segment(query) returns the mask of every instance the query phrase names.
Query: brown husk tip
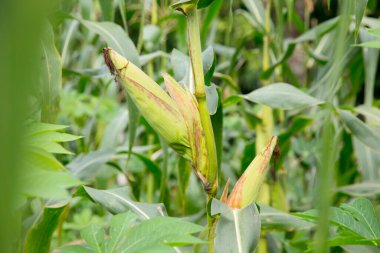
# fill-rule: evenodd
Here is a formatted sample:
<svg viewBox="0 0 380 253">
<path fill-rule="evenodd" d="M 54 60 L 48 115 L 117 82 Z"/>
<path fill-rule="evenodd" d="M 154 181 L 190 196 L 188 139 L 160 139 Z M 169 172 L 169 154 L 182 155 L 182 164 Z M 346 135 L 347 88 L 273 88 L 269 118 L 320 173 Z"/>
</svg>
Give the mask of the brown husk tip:
<svg viewBox="0 0 380 253">
<path fill-rule="evenodd" d="M 103 48 L 103 54 L 105 62 L 109 69 L 112 75 L 115 75 L 116 71 L 115 67 L 111 59 L 110 58 L 110 51 L 112 51 L 112 49 L 110 48 Z"/>
</svg>

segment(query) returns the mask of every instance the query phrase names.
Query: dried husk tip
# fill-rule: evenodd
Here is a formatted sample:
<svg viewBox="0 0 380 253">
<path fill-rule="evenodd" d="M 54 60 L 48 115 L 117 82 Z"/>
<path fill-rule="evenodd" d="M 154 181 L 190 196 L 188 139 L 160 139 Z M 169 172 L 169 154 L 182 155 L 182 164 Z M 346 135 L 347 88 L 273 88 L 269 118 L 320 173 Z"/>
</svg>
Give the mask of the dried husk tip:
<svg viewBox="0 0 380 253">
<path fill-rule="evenodd" d="M 273 136 L 265 147 L 254 159 L 250 164 L 243 174 L 239 179 L 235 185 L 231 193 L 228 197 L 226 202 L 230 207 L 240 209 L 245 207 L 256 201 L 260 191 L 261 186 L 265 180 L 268 171 L 270 159 L 277 144 L 277 137 Z"/>
</svg>

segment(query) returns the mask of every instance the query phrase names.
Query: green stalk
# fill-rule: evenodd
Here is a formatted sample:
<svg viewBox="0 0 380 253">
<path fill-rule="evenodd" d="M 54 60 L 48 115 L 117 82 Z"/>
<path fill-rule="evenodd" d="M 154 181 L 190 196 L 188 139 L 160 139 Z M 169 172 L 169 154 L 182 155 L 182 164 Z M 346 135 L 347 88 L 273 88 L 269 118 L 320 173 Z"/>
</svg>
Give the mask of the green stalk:
<svg viewBox="0 0 380 253">
<path fill-rule="evenodd" d="M 217 156 L 214 135 L 210 117 L 206 101 L 206 97 L 204 77 L 203 66 L 201 54 L 201 46 L 199 26 L 196 5 L 190 10 L 186 14 L 188 25 L 187 24 L 188 34 L 188 39 L 190 59 L 193 71 L 195 87 L 195 96 L 198 102 L 198 108 L 200 115 L 202 125 L 205 135 L 206 145 L 208 157 L 208 169 L 206 177 L 207 182 L 203 182 L 205 185 L 206 191 L 208 195 L 208 200 L 207 202 L 215 196 L 217 192 L 218 182 L 217 178 L 218 174 Z M 208 217 L 208 252 L 211 253 L 215 252 L 214 244 L 215 230 L 215 219 L 211 217 Z"/>
<path fill-rule="evenodd" d="M 188 27 L 188 38 L 190 58 L 193 72 L 195 87 L 195 96 L 198 102 L 198 109 L 200 114 L 202 126 L 205 133 L 206 144 L 208 157 L 208 167 L 207 180 L 209 184 L 208 195 L 215 196 L 217 189 L 217 177 L 218 173 L 216 149 L 213 130 L 209 113 L 206 101 L 206 97 L 204 77 L 203 66 L 201 52 L 201 48 L 199 28 L 197 13 L 197 9 L 193 8 L 187 15 Z"/>
</svg>

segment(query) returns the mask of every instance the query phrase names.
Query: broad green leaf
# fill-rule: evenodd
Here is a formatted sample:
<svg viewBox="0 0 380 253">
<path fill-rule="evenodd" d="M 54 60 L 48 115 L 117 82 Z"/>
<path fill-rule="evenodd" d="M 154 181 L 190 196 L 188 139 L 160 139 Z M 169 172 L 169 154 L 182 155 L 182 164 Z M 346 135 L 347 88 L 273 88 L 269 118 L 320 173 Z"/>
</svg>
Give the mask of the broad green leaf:
<svg viewBox="0 0 380 253">
<path fill-rule="evenodd" d="M 263 204 L 259 204 L 260 208 L 260 212 L 261 228 L 264 230 L 276 230 L 274 231 L 280 230 L 291 231 L 299 229 L 304 229 L 313 227 L 314 225 L 313 223 L 307 222 L 297 217 Z"/>
<path fill-rule="evenodd" d="M 380 151 L 380 135 L 363 122 L 360 120 L 349 111 L 347 110 L 339 110 L 339 113 L 341 117 L 345 124 L 354 136 L 364 144 L 373 149 L 377 151 Z"/>
<path fill-rule="evenodd" d="M 271 107 L 280 109 L 289 110 L 296 109 L 322 104 L 323 102 L 309 95 L 289 84 L 283 83 L 276 83 L 257 89 L 250 93 L 245 95 L 241 95 L 243 98 L 252 102 L 263 104 Z"/>
<path fill-rule="evenodd" d="M 25 164 L 26 169 L 38 169 L 54 171 L 63 171 L 67 169 L 51 154 L 42 149 L 37 148 L 33 148 L 33 149 L 28 151 L 25 158 L 26 166 Z"/>
<path fill-rule="evenodd" d="M 118 246 L 125 238 L 124 238 L 127 233 L 127 232 L 137 221 L 138 216 L 130 212 L 126 212 L 126 213 L 119 214 L 112 217 L 110 224 L 110 228 L 109 239 L 106 244 L 106 249 L 107 253 L 115 253 L 119 251 L 120 250 Z"/>
<path fill-rule="evenodd" d="M 61 253 L 93 253 L 93 252 L 89 247 L 85 247 L 81 245 L 68 245 L 70 246 L 66 246 L 62 247 L 59 249 Z"/>
<path fill-rule="evenodd" d="M 53 124 L 43 123 L 32 123 L 28 125 L 27 130 L 27 136 L 38 134 L 46 132 L 53 132 L 57 131 L 62 130 L 68 127 L 69 126 Z"/>
<path fill-rule="evenodd" d="M 169 217 L 155 217 L 144 221 L 140 224 L 134 227 L 125 235 L 125 239 L 120 248 L 121 248 L 120 253 L 130 253 L 137 252 L 141 253 L 162 252 L 179 252 L 171 247 L 176 246 L 180 246 L 203 243 L 203 241 L 191 235 L 201 231 L 204 227 L 177 218 Z"/>
<path fill-rule="evenodd" d="M 64 126 L 58 125 L 55 126 L 53 125 L 37 123 L 30 124 L 30 129 L 27 134 L 25 142 L 27 146 L 31 146 L 34 148 L 45 150 L 48 153 L 73 154 L 58 143 L 63 142 L 67 142 L 76 140 L 82 137 L 79 136 L 57 132 L 55 131 L 65 128 Z"/>
<path fill-rule="evenodd" d="M 356 199 L 350 203 L 346 204 L 344 202 L 341 206 L 341 208 L 349 212 L 354 217 L 362 224 L 365 226 L 370 233 L 371 234 L 371 238 L 380 238 L 380 227 L 377 222 L 377 218 L 376 218 L 374 209 L 371 202 L 367 199 L 361 198 L 360 199 Z"/>
<path fill-rule="evenodd" d="M 260 235 L 260 218 L 258 210 L 255 204 L 252 204 L 242 209 L 233 209 L 218 200 L 214 199 L 213 198 L 211 206 L 211 214 L 214 215 L 220 214 L 219 220 L 216 227 L 215 250 L 219 253 L 228 253 L 232 252 L 241 253 L 253 252 L 257 245 Z"/>
<path fill-rule="evenodd" d="M 85 228 L 86 229 L 81 230 L 81 236 L 92 249 L 94 252 L 98 253 L 102 253 L 104 252 L 105 244 L 105 234 L 104 229 L 100 226 L 96 224 L 90 224 L 90 225 Z"/>
<path fill-rule="evenodd" d="M 43 36 L 41 41 L 42 53 L 42 66 L 41 89 L 40 91 L 41 95 L 40 100 L 41 98 L 42 120 L 45 122 L 53 122 L 55 118 L 59 108 L 59 95 L 61 90 L 62 80 L 62 63 L 61 58 L 55 46 L 54 36 L 53 29 L 49 24 L 46 28 Z"/>
<path fill-rule="evenodd" d="M 378 181 L 366 181 L 364 182 L 345 186 L 338 188 L 338 191 L 343 192 L 350 195 L 360 197 L 377 195 L 380 194 L 380 182 Z"/>
<path fill-rule="evenodd" d="M 105 207 L 109 212 L 116 214 L 125 212 L 129 210 L 133 212 L 143 219 L 150 219 L 154 217 L 161 216 L 165 216 L 166 212 L 165 207 L 161 204 L 155 204 L 136 202 L 131 199 L 131 193 L 128 187 L 117 188 L 108 190 L 99 190 L 85 186 L 83 187 L 84 193 L 80 191 L 78 195 L 82 195 L 86 196 Z"/>
<path fill-rule="evenodd" d="M 167 217 L 155 217 L 149 220 L 139 220 L 137 216 L 131 212 L 128 212 L 116 215 L 111 219 L 110 227 L 109 239 L 105 241 L 104 229 L 93 224 L 81 231 L 82 236 L 93 250 L 92 252 L 121 253 L 132 253 L 175 252 L 182 252 L 172 247 L 203 243 L 203 241 L 191 235 L 197 233 L 203 229 L 203 227 L 177 218 Z M 80 252 L 78 247 L 73 253 Z M 85 250 L 85 246 L 79 247 Z M 68 253 L 71 251 L 62 251 Z"/>
<path fill-rule="evenodd" d="M 354 235 L 360 236 L 366 238 L 371 238 L 371 234 L 370 233 L 367 229 L 365 225 L 359 222 L 351 215 L 345 211 L 339 208 L 333 207 L 331 208 L 330 221 L 333 225 L 337 226 L 341 229 L 348 231 Z M 318 221 L 319 217 L 317 210 L 310 210 L 303 213 L 297 213 L 294 215 L 313 221 Z"/>
<path fill-rule="evenodd" d="M 30 196 L 39 197 L 49 199 L 66 199 L 70 197 L 67 190 L 72 187 L 81 185 L 84 183 L 66 172 L 50 171 L 42 169 L 26 169 L 20 177 L 21 184 L 18 189 L 20 193 Z"/>
<path fill-rule="evenodd" d="M 363 237 L 353 236 L 342 235 L 340 236 L 335 237 L 331 239 L 330 239 L 328 243 L 330 247 L 333 247 L 347 245 L 369 245 L 373 246 L 376 241 L 362 238 Z"/>
<path fill-rule="evenodd" d="M 364 253 L 380 253 L 380 249 L 378 247 L 374 246 L 364 246 L 354 245 L 350 245 L 348 246 L 342 246 L 343 249 L 348 253 L 359 253 L 357 252 Z"/>
<path fill-rule="evenodd" d="M 46 207 L 43 209 L 43 213 L 41 217 L 37 223 L 27 232 L 26 239 L 23 253 L 46 253 L 50 252 L 50 246 L 54 231 L 56 230 L 61 215 L 66 206 L 66 203 L 62 204 L 58 204 L 54 206 Z"/>
<path fill-rule="evenodd" d="M 140 66 L 137 49 L 136 48 L 132 41 L 125 32 L 120 26 L 114 23 L 108 22 L 97 22 L 79 19 L 82 24 L 95 33 L 99 34 L 106 43 L 115 50 L 137 66 Z"/>
</svg>

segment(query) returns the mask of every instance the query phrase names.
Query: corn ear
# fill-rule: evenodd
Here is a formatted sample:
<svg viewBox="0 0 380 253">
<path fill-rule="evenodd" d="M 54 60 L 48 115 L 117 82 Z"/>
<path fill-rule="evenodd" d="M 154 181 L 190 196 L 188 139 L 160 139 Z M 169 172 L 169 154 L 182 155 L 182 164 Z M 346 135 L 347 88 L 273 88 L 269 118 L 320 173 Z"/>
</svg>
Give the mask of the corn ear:
<svg viewBox="0 0 380 253">
<path fill-rule="evenodd" d="M 104 48 L 103 51 L 105 61 L 109 68 L 111 73 L 115 76 L 117 81 L 122 84 L 133 101 L 141 113 L 154 130 L 167 141 L 172 148 L 189 160 L 191 155 L 188 131 L 181 113 L 178 107 L 165 91 L 153 80 L 140 69 L 132 63 L 120 55 L 110 48 Z"/>
<path fill-rule="evenodd" d="M 192 165 L 205 187 L 207 187 L 209 182 L 206 180 L 208 173 L 208 168 L 209 170 L 207 155 L 206 143 L 200 117 L 197 106 L 197 102 L 194 96 L 190 92 L 190 91 L 182 88 L 176 81 L 176 80 L 169 75 L 165 73 L 163 75 L 167 89 L 170 95 L 173 100 L 177 105 L 183 117 L 188 130 L 190 147 L 192 151 L 192 158 L 191 156 Z"/>
<path fill-rule="evenodd" d="M 273 152 L 276 146 L 277 142 L 277 137 L 273 136 L 265 147 L 262 152 L 257 155 L 237 182 L 228 198 L 227 203 L 230 207 L 239 209 L 247 206 L 257 200 L 260 188 L 265 179 L 268 169 L 268 165 Z"/>
</svg>

